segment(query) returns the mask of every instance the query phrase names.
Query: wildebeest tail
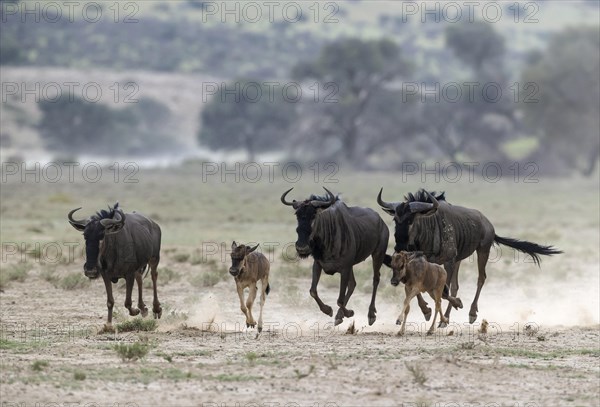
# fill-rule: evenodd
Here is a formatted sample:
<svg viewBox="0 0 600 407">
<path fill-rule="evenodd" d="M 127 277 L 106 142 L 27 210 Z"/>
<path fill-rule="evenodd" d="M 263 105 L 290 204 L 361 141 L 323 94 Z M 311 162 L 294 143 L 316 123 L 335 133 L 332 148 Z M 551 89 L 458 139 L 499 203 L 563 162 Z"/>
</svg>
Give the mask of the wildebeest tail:
<svg viewBox="0 0 600 407">
<path fill-rule="evenodd" d="M 447 298 L 449 296 L 449 292 L 448 285 L 445 284 L 443 290 L 443 298 Z"/>
<path fill-rule="evenodd" d="M 498 244 L 502 244 L 510 247 L 527 254 L 531 256 L 536 264 L 539 266 L 541 260 L 538 255 L 547 255 L 560 254 L 564 252 L 555 248 L 551 246 L 544 246 L 531 242 L 515 239 L 502 237 L 495 235 L 494 241 Z"/>
<path fill-rule="evenodd" d="M 385 254 L 383 262 L 387 267 L 391 268 L 391 266 L 392 256 Z"/>
<path fill-rule="evenodd" d="M 268 295 L 270 291 L 270 284 L 267 284 L 267 286 L 265 290 L 266 295 Z"/>
</svg>

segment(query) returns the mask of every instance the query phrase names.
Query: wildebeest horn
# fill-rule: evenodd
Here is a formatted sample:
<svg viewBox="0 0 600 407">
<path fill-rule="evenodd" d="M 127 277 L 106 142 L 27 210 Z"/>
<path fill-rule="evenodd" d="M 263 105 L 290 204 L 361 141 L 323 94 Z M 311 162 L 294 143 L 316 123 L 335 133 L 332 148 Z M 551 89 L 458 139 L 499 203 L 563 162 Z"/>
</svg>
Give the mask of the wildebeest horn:
<svg viewBox="0 0 600 407">
<path fill-rule="evenodd" d="M 389 203 L 382 200 L 382 195 L 383 187 L 382 187 L 379 192 L 378 196 L 377 197 L 377 203 L 383 208 L 385 208 L 394 211 L 398 204 L 399 203 Z"/>
<path fill-rule="evenodd" d="M 256 250 L 260 244 L 260 243 L 258 244 L 257 245 L 253 247 L 248 249 L 247 252 L 248 253 L 250 253 Z"/>
<path fill-rule="evenodd" d="M 125 214 L 119 209 L 114 211 L 114 215 L 112 219 L 104 219 L 100 220 L 100 223 L 106 228 L 110 227 L 116 224 L 120 224 L 121 226 L 124 224 L 125 220 Z"/>
<path fill-rule="evenodd" d="M 283 204 L 289 206 L 294 206 L 295 208 L 295 202 L 287 202 L 285 199 L 286 195 L 293 189 L 293 187 L 283 193 L 280 199 Z"/>
<path fill-rule="evenodd" d="M 435 197 L 428 191 L 425 191 L 428 196 L 432 202 L 433 204 L 432 210 L 433 209 L 437 209 L 439 205 L 439 203 Z"/>
<path fill-rule="evenodd" d="M 311 201 L 311 205 L 314 207 L 322 207 L 329 206 L 335 203 L 336 198 L 334 194 L 326 188 L 324 186 L 323 188 L 327 193 L 330 201 L 326 201 L 316 200 Z"/>
<path fill-rule="evenodd" d="M 72 215 L 77 211 L 81 209 L 81 207 L 74 209 L 68 213 L 68 219 L 71 225 L 85 227 L 89 221 L 90 220 L 85 219 L 81 220 L 77 220 L 73 219 Z"/>
<path fill-rule="evenodd" d="M 410 205 L 409 206 L 411 213 L 415 213 L 422 212 L 430 210 L 434 208 L 434 204 L 430 203 L 418 202 L 412 202 L 408 204 Z"/>
</svg>

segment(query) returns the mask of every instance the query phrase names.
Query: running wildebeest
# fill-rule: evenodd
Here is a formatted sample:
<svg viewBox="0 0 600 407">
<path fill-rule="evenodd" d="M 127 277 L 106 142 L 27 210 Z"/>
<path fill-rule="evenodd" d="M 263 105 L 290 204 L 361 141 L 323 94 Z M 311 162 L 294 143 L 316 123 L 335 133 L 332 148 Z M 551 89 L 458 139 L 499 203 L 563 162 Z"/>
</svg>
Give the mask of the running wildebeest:
<svg viewBox="0 0 600 407">
<path fill-rule="evenodd" d="M 287 202 L 285 198 L 292 188 L 282 194 L 280 202 L 294 208 L 298 223 L 297 232 L 296 250 L 301 259 L 312 255 L 314 260 L 312 268 L 312 279 L 310 294 L 316 301 L 321 311 L 329 316 L 333 316 L 332 308 L 322 302 L 317 293 L 317 287 L 322 271 L 330 275 L 340 272 L 340 290 L 337 302 L 339 309 L 335 318 L 335 325 L 341 324 L 343 317 L 352 317 L 355 313 L 346 306 L 356 286 L 353 267 L 371 255 L 373 263 L 373 289 L 368 315 L 369 326 L 376 321 L 375 299 L 380 278 L 380 269 L 384 259 L 390 232 L 381 217 L 373 209 L 357 207 L 349 207 L 326 188 L 327 196 L 311 195 L 307 200 Z"/>
<path fill-rule="evenodd" d="M 161 318 L 162 309 L 157 296 L 157 267 L 160 257 L 161 231 L 160 227 L 150 219 L 136 212 L 125 214 L 116 203 L 109 211 L 101 210 L 88 219 L 80 220 L 73 219 L 73 215 L 79 208 L 70 211 L 68 215 L 69 222 L 77 231 L 83 231 L 86 244 L 86 260 L 84 266 L 84 275 L 91 279 L 96 279 L 101 275 L 104 281 L 107 297 L 108 317 L 107 326 L 111 327 L 114 302 L 111 282 L 116 283 L 120 277 L 126 279 L 126 293 L 125 306 L 132 317 L 141 313 L 144 318 L 147 314 L 148 310 L 142 299 L 142 274 L 149 265 L 153 284 L 153 310 L 154 318 Z M 135 279 L 138 286 L 138 308 L 132 307 L 132 291 Z"/>
<path fill-rule="evenodd" d="M 436 197 L 434 193 L 422 189 L 415 194 L 409 193 L 403 202 L 388 203 L 382 200 L 382 187 L 376 200 L 383 210 L 394 217 L 395 227 L 395 252 L 419 250 L 424 252 L 428 261 L 443 265 L 447 273 L 447 282 L 450 286 L 451 295 L 455 297 L 458 290 L 458 272 L 461 261 L 477 250 L 478 280 L 476 293 L 469 314 L 469 320 L 472 324 L 477 318 L 479 296 L 486 278 L 485 269 L 492 244 L 502 244 L 508 246 L 531 256 L 539 267 L 540 261 L 539 255 L 551 255 L 563 252 L 550 246 L 543 246 L 531 242 L 496 236 L 493 224 L 478 210 L 448 204 L 443 193 Z M 427 305 L 419 293 L 418 298 L 420 306 L 427 318 Z M 444 316 L 449 319 L 451 307 L 449 303 Z"/>
<path fill-rule="evenodd" d="M 229 272 L 234 278 L 240 302 L 240 308 L 246 317 L 246 327 L 256 327 L 256 322 L 252 315 L 252 309 L 257 293 L 257 282 L 261 280 L 260 312 L 258 322 L 258 332 L 262 332 L 263 324 L 262 316 L 265 300 L 270 291 L 269 278 L 270 265 L 268 259 L 261 253 L 255 251 L 259 245 L 252 247 L 243 244 L 237 245 L 234 240 L 231 247 L 232 251 L 231 255 L 232 263 Z M 246 303 L 244 303 L 244 295 L 243 290 L 248 287 L 249 293 Z"/>
<path fill-rule="evenodd" d="M 428 292 L 435 302 L 435 306 L 434 317 L 430 328 L 427 333 L 429 335 L 433 334 L 438 313 L 442 324 L 447 324 L 448 320 L 444 316 L 441 311 L 441 302 L 442 298 L 447 299 L 454 308 L 462 308 L 462 304 L 461 299 L 448 296 L 446 284 L 447 274 L 444 268 L 437 264 L 428 262 L 422 252 L 410 252 L 402 251 L 393 254 L 391 262 L 393 273 L 391 280 L 391 285 L 396 286 L 401 282 L 405 284 L 405 299 L 402 311 L 395 324 L 402 324 L 399 334 L 404 335 L 406 321 L 410 308 L 410 302 L 416 295 L 424 292 Z"/>
</svg>

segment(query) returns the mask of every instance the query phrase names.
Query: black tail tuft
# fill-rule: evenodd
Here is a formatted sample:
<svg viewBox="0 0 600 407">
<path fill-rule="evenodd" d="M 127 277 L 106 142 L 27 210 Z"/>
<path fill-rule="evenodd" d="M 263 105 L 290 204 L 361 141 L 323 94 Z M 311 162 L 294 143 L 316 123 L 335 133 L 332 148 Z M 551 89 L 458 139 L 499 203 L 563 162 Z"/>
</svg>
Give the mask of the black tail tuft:
<svg viewBox="0 0 600 407">
<path fill-rule="evenodd" d="M 268 295 L 270 292 L 270 284 L 267 284 L 267 286 L 265 290 L 266 295 Z"/>
<path fill-rule="evenodd" d="M 385 254 L 383 262 L 386 266 L 390 268 L 392 267 L 391 265 L 392 257 L 390 256 L 391 255 Z"/>
<path fill-rule="evenodd" d="M 449 296 L 449 292 L 448 285 L 445 284 L 444 287 L 443 292 L 443 296 L 441 297 L 445 299 Z"/>
<path fill-rule="evenodd" d="M 535 243 L 510 238 L 506 238 L 495 235 L 494 241 L 498 244 L 502 244 L 510 247 L 527 254 L 531 256 L 536 264 L 539 266 L 541 260 L 538 255 L 550 255 L 559 254 L 563 253 L 563 251 L 556 249 L 551 246 L 545 246 L 539 245 Z"/>
</svg>

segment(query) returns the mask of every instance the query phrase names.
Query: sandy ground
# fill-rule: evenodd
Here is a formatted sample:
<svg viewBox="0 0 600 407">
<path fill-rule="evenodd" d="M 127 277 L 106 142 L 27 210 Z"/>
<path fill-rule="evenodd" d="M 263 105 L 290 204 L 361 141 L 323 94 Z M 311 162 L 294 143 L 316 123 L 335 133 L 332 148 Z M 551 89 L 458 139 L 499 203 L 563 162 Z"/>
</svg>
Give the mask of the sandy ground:
<svg viewBox="0 0 600 407">
<path fill-rule="evenodd" d="M 53 286 L 34 272 L 25 283 L 13 282 L 0 297 L 2 314 L 1 387 L 2 406 L 69 405 L 143 406 L 224 405 L 389 406 L 393 405 L 442 406 L 499 405 L 522 406 L 579 405 L 597 406 L 600 402 L 600 363 L 598 306 L 569 308 L 569 302 L 560 296 L 544 295 L 545 301 L 528 301 L 525 289 L 505 287 L 499 282 L 487 285 L 479 305 L 480 316 L 475 325 L 466 324 L 468 308 L 454 313 L 451 325 L 432 336 L 424 336 L 427 326 L 415 303 L 408 318 L 407 335 L 399 338 L 394 322 L 400 307 L 402 288 L 397 289 L 397 300 L 389 294 L 378 300 L 378 320 L 371 328 L 366 324 L 369 294 L 357 291 L 349 303 L 357 315 L 334 329 L 330 318 L 321 313 L 308 295 L 309 277 L 296 279 L 298 293 L 274 283 L 264 309 L 265 328 L 261 336 L 244 326 L 232 279 L 227 279 L 210 288 L 198 289 L 181 280 L 158 287 L 165 311 L 156 331 L 99 334 L 105 318 L 104 284 L 96 280 L 89 287 L 67 291 Z M 113 347 L 117 343 L 131 343 L 143 340 L 152 346 L 146 358 L 135 362 L 122 362 Z M 464 276 L 461 291 L 465 304 L 471 303 L 475 276 Z M 123 306 L 124 288 L 116 290 L 117 321 L 129 319 Z M 323 287 L 320 292 L 326 303 L 335 305 L 336 289 Z M 487 335 L 479 333 L 481 320 L 489 321 Z M 146 303 L 151 303 L 151 290 L 145 289 Z M 35 361 L 47 361 L 42 367 L 34 368 Z M 568 288 L 560 293 L 568 297 L 572 293 Z M 82 380 L 75 380 L 76 373 L 86 375 Z M 356 333 L 347 333 L 353 323 Z M 599 298 L 596 290 L 591 302 Z"/>
</svg>

